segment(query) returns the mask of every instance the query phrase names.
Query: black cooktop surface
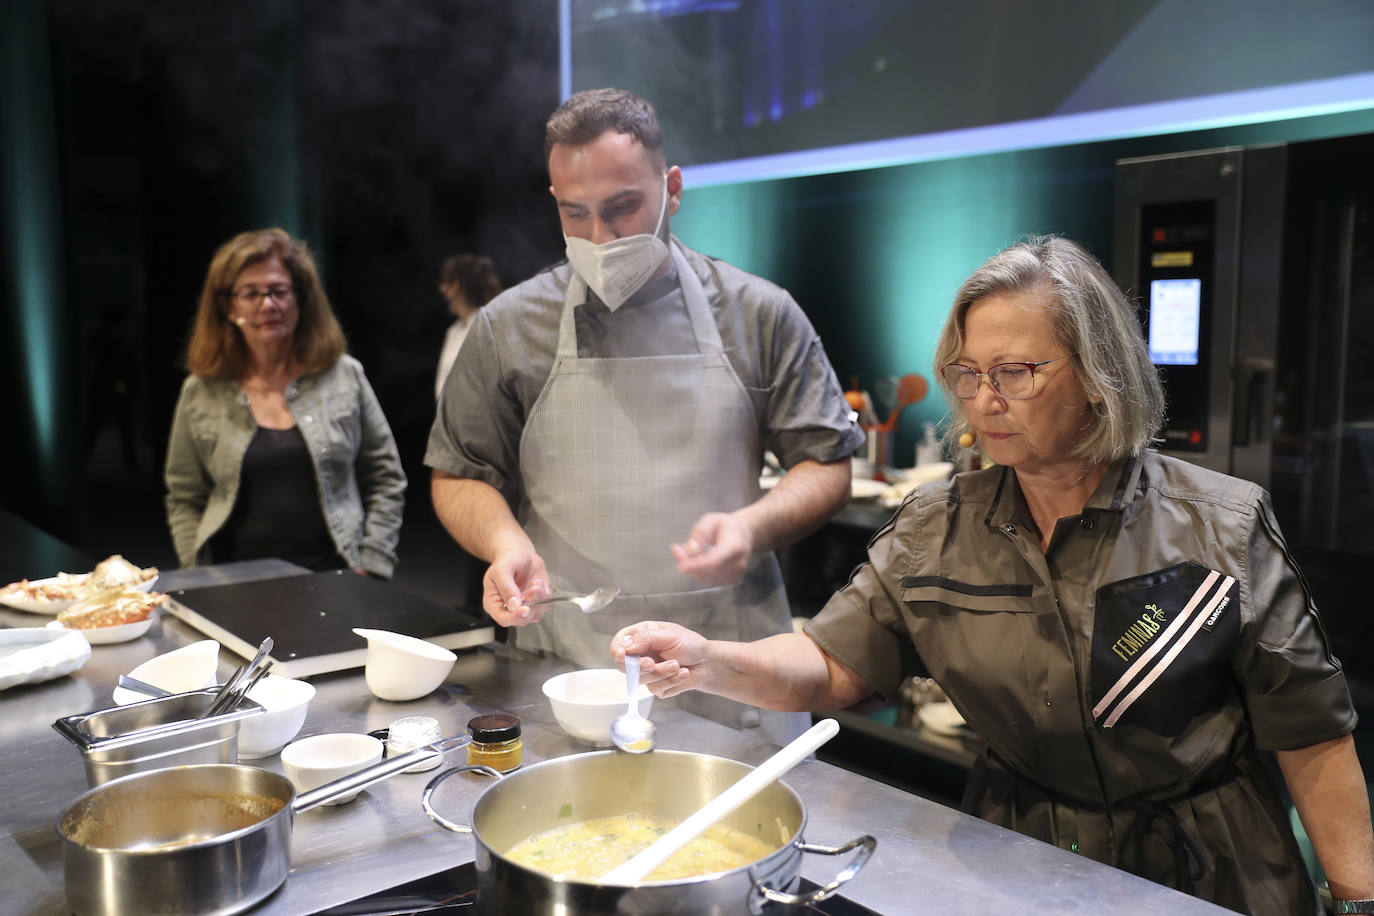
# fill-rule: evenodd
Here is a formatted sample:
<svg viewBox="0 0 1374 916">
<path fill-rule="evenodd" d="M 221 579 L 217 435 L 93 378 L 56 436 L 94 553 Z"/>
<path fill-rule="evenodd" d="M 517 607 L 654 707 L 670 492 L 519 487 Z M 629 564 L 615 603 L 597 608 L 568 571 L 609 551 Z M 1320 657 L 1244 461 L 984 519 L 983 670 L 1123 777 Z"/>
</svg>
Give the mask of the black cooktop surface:
<svg viewBox="0 0 1374 916">
<path fill-rule="evenodd" d="M 476 870 L 473 862 L 348 903 L 319 912 L 315 916 L 411 916 L 417 914 L 449 914 L 473 913 L 476 905 Z M 836 895 L 818 904 L 808 906 L 771 904 L 762 912 L 767 916 L 882 916 L 875 911 Z M 802 877 L 797 893 L 808 893 L 817 889 L 817 885 Z"/>
</svg>

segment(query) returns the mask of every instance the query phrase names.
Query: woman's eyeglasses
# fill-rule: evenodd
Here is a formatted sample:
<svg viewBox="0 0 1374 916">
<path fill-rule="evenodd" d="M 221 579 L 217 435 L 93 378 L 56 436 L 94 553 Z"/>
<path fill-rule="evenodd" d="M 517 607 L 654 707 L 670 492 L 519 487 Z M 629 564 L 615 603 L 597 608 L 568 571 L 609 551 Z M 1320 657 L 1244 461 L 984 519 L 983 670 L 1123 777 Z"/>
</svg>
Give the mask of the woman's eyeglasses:
<svg viewBox="0 0 1374 916">
<path fill-rule="evenodd" d="M 1045 365 L 1068 358 L 1071 353 L 1060 357 L 1038 362 L 1010 362 L 994 365 L 985 372 L 957 363 L 950 363 L 943 366 L 941 372 L 945 385 L 959 398 L 967 400 L 976 397 L 983 379 L 987 380 L 994 393 L 1007 400 L 1026 399 L 1034 394 L 1036 370 Z"/>
<path fill-rule="evenodd" d="M 288 285 L 274 285 L 265 289 L 261 289 L 250 287 L 230 292 L 230 297 L 240 303 L 252 307 L 257 307 L 265 297 L 270 297 L 279 304 L 289 304 L 294 298 L 294 288 Z"/>
</svg>

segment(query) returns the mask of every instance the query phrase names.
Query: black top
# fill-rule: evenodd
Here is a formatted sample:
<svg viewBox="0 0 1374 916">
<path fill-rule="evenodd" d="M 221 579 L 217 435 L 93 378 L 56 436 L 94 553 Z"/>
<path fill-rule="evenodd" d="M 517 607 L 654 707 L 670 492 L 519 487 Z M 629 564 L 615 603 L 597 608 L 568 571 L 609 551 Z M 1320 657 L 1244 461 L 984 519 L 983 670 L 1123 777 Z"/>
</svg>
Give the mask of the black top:
<svg viewBox="0 0 1374 916">
<path fill-rule="evenodd" d="M 326 526 L 315 472 L 304 438 L 297 427 L 281 430 L 258 427 L 244 457 L 237 499 L 230 517 L 210 541 L 213 562 L 220 563 L 267 557 L 276 557 L 316 571 L 342 568 L 345 564 Z"/>
<path fill-rule="evenodd" d="M 521 733 L 520 721 L 517 717 L 506 714 L 495 713 L 476 716 L 468 722 L 467 728 L 475 743 L 488 744 L 505 742 L 520 737 Z"/>
</svg>

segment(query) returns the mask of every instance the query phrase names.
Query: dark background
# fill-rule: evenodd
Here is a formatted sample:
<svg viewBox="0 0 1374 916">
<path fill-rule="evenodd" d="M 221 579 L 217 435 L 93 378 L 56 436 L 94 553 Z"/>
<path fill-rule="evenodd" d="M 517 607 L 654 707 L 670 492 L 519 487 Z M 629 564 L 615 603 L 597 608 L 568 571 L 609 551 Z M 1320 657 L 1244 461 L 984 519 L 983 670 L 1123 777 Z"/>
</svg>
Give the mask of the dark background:
<svg viewBox="0 0 1374 916">
<path fill-rule="evenodd" d="M 480 0 L 459 3 L 344 0 L 253 0 L 235 3 L 56 0 L 7 6 L 8 44 L 28 64 L 6 91 L 5 147 L 10 169 L 22 158 L 17 197 L 49 185 L 43 220 L 26 211 L 7 219 L 4 381 L 11 392 L 33 384 L 23 373 L 54 371 L 56 398 L 50 406 L 56 443 L 28 442 L 9 450 L 18 473 L 5 474 L 3 506 L 94 553 L 121 551 L 143 564 L 176 565 L 161 514 L 161 465 L 189 327 L 210 257 L 220 244 L 242 229 L 278 225 L 310 242 L 352 351 L 363 363 L 393 428 L 411 482 L 406 525 L 432 523 L 422 451 L 433 415 L 433 373 L 448 315 L 436 288 L 439 262 L 456 250 L 492 255 L 504 280 L 511 284 L 561 256 L 562 243 L 548 198 L 542 154 L 543 121 L 557 104 L 557 21 L 552 4 Z M 12 292 L 32 281 L 36 270 L 56 279 L 38 317 L 52 328 L 51 368 L 36 362 L 31 316 L 21 317 Z M 22 257 L 25 239 L 53 218 L 52 242 L 37 260 Z M 34 156 L 25 150 L 48 114 L 52 143 Z"/>
</svg>

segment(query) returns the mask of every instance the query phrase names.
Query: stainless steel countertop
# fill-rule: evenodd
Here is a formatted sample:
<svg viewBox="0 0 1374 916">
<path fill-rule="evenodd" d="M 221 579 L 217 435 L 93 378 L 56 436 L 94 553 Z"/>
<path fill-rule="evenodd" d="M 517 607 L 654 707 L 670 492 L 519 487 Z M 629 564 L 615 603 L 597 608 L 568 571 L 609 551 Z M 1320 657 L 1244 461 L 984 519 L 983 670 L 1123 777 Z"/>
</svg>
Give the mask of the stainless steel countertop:
<svg viewBox="0 0 1374 916">
<path fill-rule="evenodd" d="M 917 895 L 921 913 L 1014 912 L 1028 914 L 1098 913 L 1128 908 L 1132 913 L 1180 915 L 1227 912 L 1220 908 L 819 761 L 805 761 L 784 778 L 807 803 L 806 840 L 831 846 L 867 832 L 878 839 L 877 851 L 859 876 L 840 893 L 884 915 L 912 913 Z M 0 913 L 67 914 L 56 820 L 64 808 L 87 788 L 78 752 L 50 726 L 59 717 L 106 707 L 117 676 L 152 656 L 202 637 L 181 623 L 162 614 L 146 636 L 126 644 L 93 647 L 93 657 L 74 675 L 0 692 Z M 264 914 L 307 914 L 474 860 L 473 840 L 434 826 L 421 811 L 418 795 L 438 770 L 398 776 L 365 790 L 353 803 L 311 810 L 296 818 L 292 843 L 292 871 L 285 885 L 253 912 Z M 561 732 L 540 689 L 544 679 L 571 667 L 492 645 L 463 651 L 444 686 L 421 700 L 396 704 L 371 697 L 359 670 L 310 679 L 318 688 L 300 736 L 340 731 L 364 732 L 382 728 L 401 716 L 426 715 L 438 718 L 445 734 L 462 733 L 470 716 L 499 710 L 521 717 L 526 764 L 589 749 Z M 652 713 L 662 747 L 713 754 L 757 765 L 776 749 L 764 741 L 655 702 Z M 449 780 L 435 797 L 440 811 L 461 822 L 489 780 L 463 775 Z M 807 856 L 801 874 L 820 885 L 829 882 L 842 859 Z M 48 618 L 0 609 L 0 626 L 42 626 Z M 229 674 L 236 662 L 229 652 L 221 652 L 221 676 Z M 280 772 L 279 757 L 250 762 Z M 462 750 L 451 753 L 448 763 L 462 763 Z"/>
</svg>

